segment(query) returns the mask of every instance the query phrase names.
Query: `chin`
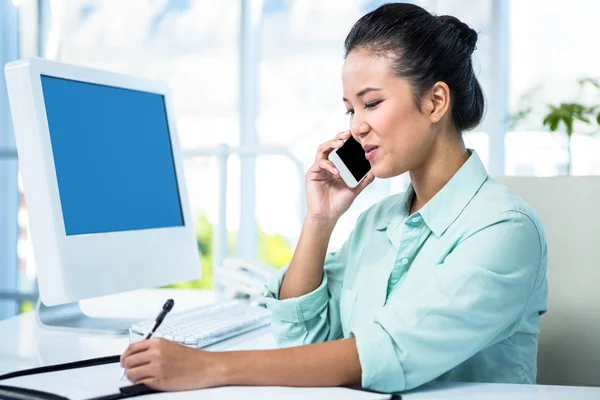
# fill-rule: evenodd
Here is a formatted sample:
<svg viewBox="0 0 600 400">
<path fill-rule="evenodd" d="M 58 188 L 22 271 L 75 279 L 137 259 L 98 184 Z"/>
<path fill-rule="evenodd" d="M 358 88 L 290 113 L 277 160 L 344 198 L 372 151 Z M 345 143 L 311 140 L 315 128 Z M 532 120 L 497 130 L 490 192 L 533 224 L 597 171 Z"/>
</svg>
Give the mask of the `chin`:
<svg viewBox="0 0 600 400">
<path fill-rule="evenodd" d="M 378 165 L 374 165 L 376 166 L 372 166 L 371 171 L 376 178 L 383 179 L 388 178 L 390 177 L 389 172 L 389 170 L 386 170 L 382 168 Z"/>
<path fill-rule="evenodd" d="M 406 169 L 399 172 L 394 168 L 392 166 L 388 166 L 382 165 L 379 163 L 372 166 L 371 171 L 376 178 L 383 179 L 392 178 L 400 175 L 406 172 Z"/>
</svg>

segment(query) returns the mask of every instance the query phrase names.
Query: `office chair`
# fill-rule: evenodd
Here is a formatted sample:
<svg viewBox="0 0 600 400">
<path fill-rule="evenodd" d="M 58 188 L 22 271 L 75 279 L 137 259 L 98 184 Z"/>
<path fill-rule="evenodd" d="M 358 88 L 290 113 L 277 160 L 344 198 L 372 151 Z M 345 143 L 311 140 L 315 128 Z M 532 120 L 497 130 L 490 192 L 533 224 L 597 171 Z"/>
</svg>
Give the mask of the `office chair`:
<svg viewBox="0 0 600 400">
<path fill-rule="evenodd" d="M 548 312 L 541 317 L 538 358 L 538 383 L 547 384 L 600 386 L 600 176 L 580 177 L 569 176 L 544 178 L 526 177 L 503 177 L 497 179 L 513 190 L 522 198 L 534 207 L 538 213 L 545 231 L 548 248 Z"/>
</svg>

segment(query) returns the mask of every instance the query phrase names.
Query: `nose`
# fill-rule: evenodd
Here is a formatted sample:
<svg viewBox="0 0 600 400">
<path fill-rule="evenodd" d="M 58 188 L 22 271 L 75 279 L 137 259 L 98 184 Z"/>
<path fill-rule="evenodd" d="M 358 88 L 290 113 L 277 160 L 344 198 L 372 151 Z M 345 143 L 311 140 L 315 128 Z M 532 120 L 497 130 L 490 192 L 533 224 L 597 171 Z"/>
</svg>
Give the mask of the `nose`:
<svg viewBox="0 0 600 400">
<path fill-rule="evenodd" d="M 350 129 L 351 133 L 355 138 L 356 140 L 360 142 L 362 138 L 368 134 L 370 130 L 370 127 L 366 121 L 359 116 L 356 113 L 350 122 Z"/>
</svg>

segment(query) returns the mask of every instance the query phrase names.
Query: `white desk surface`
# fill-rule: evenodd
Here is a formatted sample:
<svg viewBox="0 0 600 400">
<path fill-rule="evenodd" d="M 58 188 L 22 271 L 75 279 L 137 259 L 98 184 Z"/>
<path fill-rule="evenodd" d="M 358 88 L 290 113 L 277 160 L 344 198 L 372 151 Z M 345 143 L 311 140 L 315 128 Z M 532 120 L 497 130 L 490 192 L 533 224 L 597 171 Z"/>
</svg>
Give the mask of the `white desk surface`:
<svg viewBox="0 0 600 400">
<path fill-rule="evenodd" d="M 19 316 L 0 321 L 0 375 L 12 371 L 85 359 L 120 354 L 129 343 L 127 336 L 108 336 L 49 330 L 39 327 L 34 313 L 30 312 Z M 115 295 L 83 302 L 82 309 L 89 315 L 101 317 L 142 318 L 154 318 L 167 298 L 174 298 L 177 311 L 201 306 L 220 300 L 218 293 L 211 291 L 160 289 L 158 290 L 144 290 Z M 407 393 L 402 397 L 409 399 L 457 399 L 469 396 L 487 399 L 579 399 L 600 400 L 600 388 L 531 385 L 486 384 L 466 383 L 460 384 L 442 385 Z M 263 349 L 276 347 L 274 339 L 268 330 L 260 330 L 213 347 L 214 350 L 226 349 Z M 193 393 L 180 393 L 173 398 L 192 398 Z M 248 398 L 252 398 L 252 389 L 248 389 Z"/>
</svg>

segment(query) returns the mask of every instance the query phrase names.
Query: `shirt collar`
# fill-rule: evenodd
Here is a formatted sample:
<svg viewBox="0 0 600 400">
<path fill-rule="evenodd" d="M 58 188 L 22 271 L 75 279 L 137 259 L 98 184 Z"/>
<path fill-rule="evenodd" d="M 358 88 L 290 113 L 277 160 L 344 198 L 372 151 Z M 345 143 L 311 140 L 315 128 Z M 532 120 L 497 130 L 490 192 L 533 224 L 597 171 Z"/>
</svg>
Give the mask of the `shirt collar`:
<svg viewBox="0 0 600 400">
<path fill-rule="evenodd" d="M 486 170 L 475 150 L 469 149 L 470 157 L 443 188 L 424 206 L 416 214 L 420 214 L 426 224 L 436 236 L 440 237 L 459 216 L 487 179 L 488 175 Z M 381 219 L 375 229 L 382 230 L 387 228 L 394 216 L 403 217 L 409 213 L 409 208 L 414 194 L 414 190 L 411 183 L 405 193 L 400 203 L 393 207 L 387 215 Z"/>
</svg>

